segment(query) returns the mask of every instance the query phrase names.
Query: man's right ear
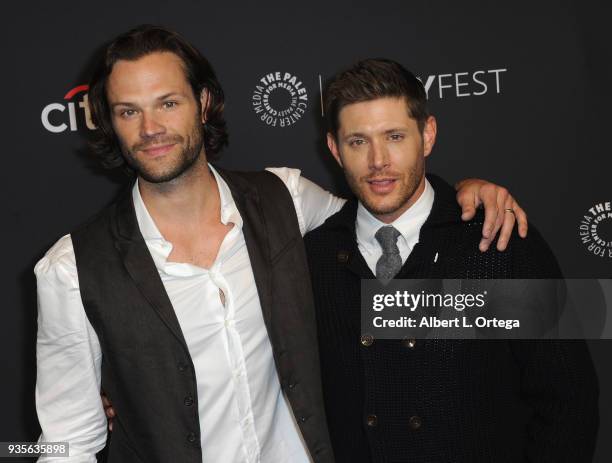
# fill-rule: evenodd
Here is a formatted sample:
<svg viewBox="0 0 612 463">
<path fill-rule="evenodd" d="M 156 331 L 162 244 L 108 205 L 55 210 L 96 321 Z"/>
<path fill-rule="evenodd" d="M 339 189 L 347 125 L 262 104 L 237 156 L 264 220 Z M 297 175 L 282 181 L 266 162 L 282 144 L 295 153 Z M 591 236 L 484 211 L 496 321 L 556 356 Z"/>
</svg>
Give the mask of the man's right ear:
<svg viewBox="0 0 612 463">
<path fill-rule="evenodd" d="M 201 92 L 200 96 L 201 118 L 203 124 L 206 124 L 207 120 L 208 113 L 209 107 L 209 93 L 208 91 L 205 87 Z"/>
<path fill-rule="evenodd" d="M 337 162 L 340 166 L 341 167 L 343 167 L 342 161 L 340 155 L 336 138 L 331 132 L 327 132 L 327 145 L 330 151 Z"/>
</svg>

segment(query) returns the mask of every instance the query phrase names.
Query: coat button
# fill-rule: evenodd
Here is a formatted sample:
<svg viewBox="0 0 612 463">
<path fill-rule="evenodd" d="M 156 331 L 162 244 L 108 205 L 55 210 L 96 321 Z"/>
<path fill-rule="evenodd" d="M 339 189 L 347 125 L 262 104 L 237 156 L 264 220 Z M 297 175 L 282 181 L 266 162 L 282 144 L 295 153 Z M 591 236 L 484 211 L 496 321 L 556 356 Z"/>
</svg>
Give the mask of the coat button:
<svg viewBox="0 0 612 463">
<path fill-rule="evenodd" d="M 295 387 L 297 383 L 293 382 L 288 385 L 289 390 L 293 390 Z"/>
<path fill-rule="evenodd" d="M 363 346 L 368 347 L 372 345 L 374 341 L 374 337 L 370 334 L 365 334 L 360 337 L 360 341 Z"/>
<path fill-rule="evenodd" d="M 407 348 L 412 349 L 415 347 L 416 343 L 416 339 L 412 338 L 404 338 L 402 341 L 403 346 Z"/>
<path fill-rule="evenodd" d="M 187 435 L 187 441 L 191 443 L 194 443 L 196 441 L 196 437 L 195 433 L 191 432 Z"/>
<path fill-rule="evenodd" d="M 376 415 L 372 414 L 367 416 L 366 422 L 369 427 L 376 427 L 377 425 L 378 420 Z"/>
<path fill-rule="evenodd" d="M 188 367 L 186 363 L 182 362 L 179 362 L 178 367 L 179 371 L 182 372 L 186 371 Z"/>
<path fill-rule="evenodd" d="M 194 404 L 194 400 L 192 396 L 186 396 L 184 400 L 184 405 L 190 407 L 188 406 L 192 406 Z"/>
<path fill-rule="evenodd" d="M 337 262 L 341 263 L 345 263 L 348 262 L 349 258 L 349 253 L 346 251 L 338 251 L 337 256 Z"/>
<path fill-rule="evenodd" d="M 409 425 L 412 430 L 418 430 L 422 425 L 422 420 L 420 417 L 416 416 L 412 416 L 409 420 Z"/>
</svg>

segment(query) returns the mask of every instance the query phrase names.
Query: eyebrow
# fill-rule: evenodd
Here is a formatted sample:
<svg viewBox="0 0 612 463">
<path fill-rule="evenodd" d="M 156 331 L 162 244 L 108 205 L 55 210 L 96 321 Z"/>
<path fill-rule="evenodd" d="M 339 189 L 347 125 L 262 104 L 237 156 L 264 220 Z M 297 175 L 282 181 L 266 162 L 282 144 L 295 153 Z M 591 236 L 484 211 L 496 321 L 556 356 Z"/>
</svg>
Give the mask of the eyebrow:
<svg viewBox="0 0 612 463">
<path fill-rule="evenodd" d="M 396 127 L 384 131 L 383 134 L 388 134 L 398 132 L 406 132 L 408 129 L 404 127 Z M 357 137 L 366 138 L 369 136 L 365 134 L 360 132 L 352 132 L 348 134 L 343 138 L 348 139 L 353 137 Z"/>
<path fill-rule="evenodd" d="M 177 96 L 181 97 L 185 97 L 185 95 L 183 93 L 179 92 L 172 92 L 165 94 L 157 98 L 158 101 L 164 100 L 170 97 Z"/>
<path fill-rule="evenodd" d="M 366 137 L 366 135 L 362 133 L 358 132 L 352 132 L 347 134 L 342 138 L 349 139 L 347 138 L 358 137 Z"/>
<path fill-rule="evenodd" d="M 162 101 L 170 97 L 176 96 L 181 97 L 185 97 L 184 93 L 178 92 L 170 92 L 156 98 L 157 101 Z M 111 105 L 111 109 L 115 109 L 114 108 L 119 106 L 132 107 L 136 107 L 137 105 L 133 103 L 129 102 L 117 102 L 112 104 Z"/>
</svg>

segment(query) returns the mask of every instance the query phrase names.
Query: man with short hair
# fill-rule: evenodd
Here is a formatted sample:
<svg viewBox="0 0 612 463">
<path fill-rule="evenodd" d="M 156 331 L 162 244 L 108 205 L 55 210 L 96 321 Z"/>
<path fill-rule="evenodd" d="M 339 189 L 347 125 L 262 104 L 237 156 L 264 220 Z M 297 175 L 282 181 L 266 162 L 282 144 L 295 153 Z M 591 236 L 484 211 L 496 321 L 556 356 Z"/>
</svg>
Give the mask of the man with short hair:
<svg viewBox="0 0 612 463">
<path fill-rule="evenodd" d="M 558 264 L 542 237 L 532 228 L 524 241 L 512 235 L 507 251 L 502 253 L 492 248 L 483 253 L 476 251 L 482 214 L 464 223 L 452 188 L 437 176 L 425 176 L 425 160 L 434 147 L 437 130 L 435 118 L 428 113 L 425 90 L 417 78 L 395 61 L 372 58 L 358 63 L 334 77 L 324 93 L 328 147 L 343 171 L 356 198 L 347 202 L 341 210 L 305 237 L 316 306 L 323 387 L 329 431 L 337 461 L 356 463 L 406 462 L 439 463 L 592 461 L 598 425 L 598 384 L 588 350 L 583 341 L 457 340 L 423 339 L 382 340 L 361 332 L 361 283 L 363 279 L 416 279 L 561 278 Z"/>
<path fill-rule="evenodd" d="M 228 141 L 223 114 L 223 92 L 208 61 L 191 45 L 175 33 L 155 26 L 141 26 L 116 38 L 108 46 L 90 84 L 89 99 L 96 126 L 94 149 L 107 167 L 123 166 L 136 177 L 131 190 L 86 223 L 58 241 L 36 265 L 39 303 L 36 400 L 43 441 L 69 441 L 71 456 L 64 461 L 92 462 L 106 445 L 108 462 L 333 462 L 321 394 L 314 311 L 306 258 L 301 237 L 341 208 L 343 202 L 300 176 L 296 169 L 271 169 L 265 172 L 240 173 L 223 170 L 209 163 Z M 101 387 L 117 411 L 112 436 L 107 445 L 106 420 L 99 396 Z M 498 197 L 516 204 L 510 195 L 489 188 L 486 200 L 495 210 Z M 481 182 L 466 187 L 466 209 L 473 208 Z M 515 219 L 502 213 L 509 220 L 502 230 L 506 235 Z"/>
</svg>

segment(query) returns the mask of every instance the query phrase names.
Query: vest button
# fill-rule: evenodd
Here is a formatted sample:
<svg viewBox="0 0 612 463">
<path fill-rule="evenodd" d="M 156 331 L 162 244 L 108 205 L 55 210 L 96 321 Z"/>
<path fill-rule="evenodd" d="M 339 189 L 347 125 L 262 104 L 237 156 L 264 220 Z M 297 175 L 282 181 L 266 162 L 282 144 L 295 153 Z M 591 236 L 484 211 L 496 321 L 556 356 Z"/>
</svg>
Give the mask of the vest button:
<svg viewBox="0 0 612 463">
<path fill-rule="evenodd" d="M 409 420 L 409 425 L 412 430 L 418 430 L 422 425 L 422 419 L 418 416 L 411 416 Z"/>
<path fill-rule="evenodd" d="M 374 341 L 374 337 L 370 334 L 365 334 L 360 337 L 360 341 L 363 346 L 368 347 L 372 345 Z"/>
<path fill-rule="evenodd" d="M 337 256 L 337 261 L 340 263 L 344 263 L 348 262 L 349 258 L 349 253 L 346 251 L 338 251 Z"/>
<path fill-rule="evenodd" d="M 194 404 L 194 400 L 192 396 L 186 396 L 184 400 L 184 405 L 190 407 L 188 406 L 192 406 Z"/>
<path fill-rule="evenodd" d="M 412 338 L 404 338 L 402 341 L 403 346 L 407 348 L 412 349 L 415 347 L 416 343 L 416 339 Z"/>
<path fill-rule="evenodd" d="M 196 441 L 196 437 L 195 433 L 191 432 L 187 435 L 187 441 L 191 443 L 194 443 Z"/>
<path fill-rule="evenodd" d="M 376 427 L 377 425 L 378 419 L 376 415 L 374 414 L 372 414 L 367 416 L 366 422 L 369 427 Z"/>
<path fill-rule="evenodd" d="M 178 367 L 179 371 L 182 372 L 186 371 L 188 367 L 186 363 L 182 362 L 179 362 Z"/>
</svg>

